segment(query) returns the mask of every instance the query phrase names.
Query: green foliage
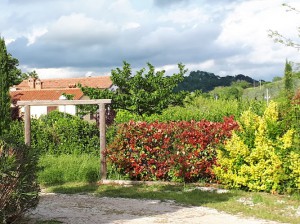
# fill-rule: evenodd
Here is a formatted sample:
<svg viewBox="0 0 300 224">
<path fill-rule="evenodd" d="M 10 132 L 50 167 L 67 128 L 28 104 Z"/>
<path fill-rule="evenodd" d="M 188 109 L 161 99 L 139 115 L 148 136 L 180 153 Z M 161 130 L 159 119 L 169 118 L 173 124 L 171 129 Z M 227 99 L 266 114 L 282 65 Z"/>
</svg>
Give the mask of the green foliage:
<svg viewBox="0 0 300 224">
<path fill-rule="evenodd" d="M 20 64 L 19 63 L 18 59 L 12 57 L 12 55 L 8 53 L 8 60 L 7 64 L 9 72 L 9 86 L 18 85 L 23 79 L 23 77 L 20 69 L 19 69 L 16 67 Z"/>
<path fill-rule="evenodd" d="M 293 76 L 292 66 L 290 62 L 286 61 L 284 75 L 284 85 L 285 95 L 287 98 L 287 99 L 291 100 L 291 99 L 294 94 Z"/>
<path fill-rule="evenodd" d="M 130 65 L 124 61 L 122 69 L 118 68 L 112 71 L 112 75 L 111 78 L 115 87 L 118 88 L 114 91 L 97 89 L 86 87 L 82 87 L 83 93 L 93 99 L 99 99 L 108 98 L 114 100 L 112 105 L 114 109 L 124 109 L 141 116 L 154 114 L 155 113 L 159 113 L 170 105 L 182 105 L 186 94 L 185 92 L 175 93 L 173 92 L 174 88 L 183 80 L 183 75 L 188 71 L 184 69 L 184 65 L 180 64 L 178 66 L 180 72 L 169 77 L 165 77 L 165 70 L 155 72 L 155 67 L 148 63 L 148 71 L 146 74 L 144 68 L 136 72 L 136 75 L 132 75 L 132 71 Z"/>
<path fill-rule="evenodd" d="M 231 86 L 234 87 L 238 88 L 245 89 L 250 87 L 252 83 L 250 83 L 244 80 L 237 80 L 239 81 L 235 81 L 231 83 Z"/>
<path fill-rule="evenodd" d="M 211 73 L 203 71 L 192 71 L 189 75 L 184 77 L 184 80 L 180 83 L 177 85 L 179 86 L 174 89 L 178 91 L 182 90 L 192 92 L 199 90 L 205 93 L 210 91 L 217 87 L 223 87 L 227 86 L 227 87 L 232 85 L 232 83 L 240 83 L 239 85 L 240 87 L 245 85 L 248 86 L 252 84 L 252 83 L 256 81 L 247 76 L 245 76 L 241 74 L 234 76 L 228 76 L 222 77 L 218 76 L 213 73 Z"/>
<path fill-rule="evenodd" d="M 269 95 L 271 100 L 277 101 L 281 98 L 283 98 L 285 94 L 284 91 L 284 81 L 283 79 L 281 80 L 264 84 L 265 85 L 254 87 L 256 88 L 250 88 L 244 89 L 242 98 L 245 99 L 255 99 L 259 100 L 266 101 L 266 93 L 268 89 Z M 294 90 L 295 90 L 300 87 L 300 79 L 294 76 L 293 77 L 293 82 Z"/>
<path fill-rule="evenodd" d="M 11 120 L 10 109 L 10 104 L 9 89 L 10 85 L 9 78 L 9 62 L 8 64 L 9 58 L 7 52 L 5 43 L 4 39 L 0 38 L 0 136 L 2 136 L 4 131 L 9 127 L 9 124 Z"/>
<path fill-rule="evenodd" d="M 1 45 L 1 49 L 2 53 L 1 52 L 2 58 L 4 55 L 6 62 L 6 66 L 5 64 L 8 74 L 7 80 L 9 87 L 10 87 L 14 85 L 18 85 L 24 78 L 24 77 L 20 69 L 16 67 L 20 64 L 19 63 L 18 59 L 12 57 L 12 55 L 7 52 L 6 51 L 5 42 L 3 38 L 0 38 Z M 5 67 L 1 67 L 1 69 L 3 68 Z"/>
<path fill-rule="evenodd" d="M 40 154 L 47 154 L 47 153 L 55 155 L 66 154 L 76 154 L 87 153 L 95 155 L 99 155 L 100 146 L 99 143 L 99 130 L 96 124 L 82 120 L 78 117 L 56 111 L 53 111 L 47 115 L 42 116 L 38 119 L 31 119 L 31 147 L 35 148 Z M 10 127 L 10 132 L 7 134 L 21 143 L 24 142 L 24 122 L 13 122 Z"/>
<path fill-rule="evenodd" d="M 73 100 L 75 95 L 73 94 L 69 94 L 63 93 L 62 96 L 65 96 L 67 100 Z"/>
<path fill-rule="evenodd" d="M 76 154 L 89 153 L 95 155 L 99 155 L 99 130 L 96 124 L 89 123 L 86 121 L 82 120 L 78 117 L 66 114 L 56 111 L 52 111 L 50 114 L 40 117 L 40 119 L 32 119 L 32 138 L 31 143 L 34 148 L 38 149 L 42 153 L 47 153 L 59 155 L 60 154 Z"/>
<path fill-rule="evenodd" d="M 39 198 L 38 196 L 39 188 L 36 175 L 38 158 L 37 153 L 31 148 L 18 144 L 16 145 L 9 140 L 4 141 L 1 138 L 0 143 L 0 223 L 14 223 L 27 211 L 37 206 Z"/>
<path fill-rule="evenodd" d="M 212 181 L 214 178 L 211 168 L 214 165 L 216 160 L 215 147 L 220 143 L 230 136 L 232 130 L 237 129 L 237 123 L 231 118 L 224 118 L 224 122 L 211 122 L 203 120 L 199 122 L 192 121 L 190 122 L 173 122 L 163 123 L 155 122 L 151 123 L 141 122 L 130 122 L 121 125 L 114 140 L 108 147 L 105 154 L 111 166 L 116 168 L 118 172 L 135 180 L 166 180 L 192 182 L 202 180 Z"/>
<path fill-rule="evenodd" d="M 275 102 L 271 102 L 262 117 L 249 110 L 244 112 L 240 119 L 240 130 L 235 132 L 230 140 L 227 141 L 224 147 L 218 150 L 218 160 L 219 166 L 216 166 L 214 170 L 220 181 L 230 187 L 239 188 L 255 191 L 281 192 L 286 191 L 290 191 L 294 188 L 299 188 L 299 175 L 300 173 L 298 168 L 300 164 L 299 153 L 296 149 L 294 143 L 294 129 L 287 130 L 278 119 L 279 118 L 278 107 Z"/>
<path fill-rule="evenodd" d="M 175 107 L 170 107 L 166 109 L 160 114 L 154 114 L 150 116 L 146 117 L 142 117 L 133 114 L 127 111 L 119 110 L 116 116 L 115 121 L 117 123 L 124 123 L 130 121 L 130 120 L 139 121 L 143 120 L 148 122 L 161 121 L 159 122 L 176 121 L 192 121 L 190 120 L 200 121 L 203 119 L 216 122 L 222 122 L 224 117 L 233 116 L 237 119 L 242 113 L 242 112 L 250 107 L 254 110 L 259 114 L 263 114 L 264 108 L 266 107 L 266 103 L 261 101 L 251 100 L 230 100 L 220 99 L 216 100 L 212 98 L 207 98 L 202 95 L 198 96 L 194 96 L 194 94 L 192 94 L 186 98 L 184 107 L 177 106 Z"/>
<path fill-rule="evenodd" d="M 41 157 L 39 163 L 40 170 L 38 174 L 38 179 L 41 184 L 46 185 L 60 184 L 70 182 L 90 182 L 90 183 L 98 181 L 100 172 L 99 167 L 100 160 L 98 156 L 88 154 L 74 155 L 52 155 L 46 154 Z"/>
<path fill-rule="evenodd" d="M 282 77 L 276 76 L 274 78 L 273 76 L 272 82 L 276 82 L 282 80 Z"/>
<path fill-rule="evenodd" d="M 21 77 L 23 80 L 26 80 L 30 78 L 37 79 L 39 78 L 39 76 L 35 70 L 31 71 L 33 72 L 23 73 Z"/>
<path fill-rule="evenodd" d="M 234 100 L 236 99 L 237 100 L 241 98 L 243 91 L 243 89 L 239 87 L 231 86 L 227 87 L 217 87 L 209 93 L 217 99 Z"/>
</svg>

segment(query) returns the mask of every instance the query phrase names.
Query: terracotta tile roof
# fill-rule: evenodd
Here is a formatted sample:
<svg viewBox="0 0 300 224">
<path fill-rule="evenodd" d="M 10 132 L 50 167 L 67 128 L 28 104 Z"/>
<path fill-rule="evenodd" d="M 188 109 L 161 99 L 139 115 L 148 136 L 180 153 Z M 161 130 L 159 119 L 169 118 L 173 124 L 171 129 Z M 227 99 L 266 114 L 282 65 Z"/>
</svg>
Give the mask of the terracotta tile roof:
<svg viewBox="0 0 300 224">
<path fill-rule="evenodd" d="M 46 89 L 38 90 L 34 89 L 30 90 L 21 90 L 11 91 L 10 93 L 11 97 L 14 102 L 20 100 L 24 101 L 41 100 L 58 100 L 59 98 L 63 93 L 68 94 L 73 94 L 74 96 L 74 100 L 78 100 L 82 98 L 83 96 L 83 92 L 78 88 L 68 88 L 66 89 Z"/>
<path fill-rule="evenodd" d="M 110 76 L 94 76 L 96 77 L 91 77 L 71 78 L 50 79 L 41 79 L 42 84 L 42 88 L 45 89 L 68 88 L 78 84 L 79 83 L 84 86 L 89 86 L 89 87 L 105 89 L 109 88 L 112 86 L 112 82 Z M 29 89 L 28 80 L 23 80 L 20 84 L 16 86 L 18 90 L 19 89 Z"/>
</svg>

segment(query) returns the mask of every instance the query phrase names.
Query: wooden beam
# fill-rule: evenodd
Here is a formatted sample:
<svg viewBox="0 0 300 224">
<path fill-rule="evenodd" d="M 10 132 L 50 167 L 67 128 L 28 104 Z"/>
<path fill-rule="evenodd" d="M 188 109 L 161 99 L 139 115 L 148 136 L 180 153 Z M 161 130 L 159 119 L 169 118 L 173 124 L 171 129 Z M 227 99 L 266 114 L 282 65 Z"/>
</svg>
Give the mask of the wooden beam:
<svg viewBox="0 0 300 224">
<path fill-rule="evenodd" d="M 50 106 L 69 105 L 79 105 L 94 104 L 98 104 L 96 105 L 103 104 L 110 104 L 112 100 L 110 99 L 98 99 L 96 100 L 49 100 L 37 101 L 39 100 L 33 101 L 19 101 L 18 100 L 17 105 L 22 106 L 28 105 L 33 106 Z"/>
<path fill-rule="evenodd" d="M 106 145 L 106 133 L 105 110 L 105 104 L 109 104 L 113 101 L 110 99 L 99 99 L 97 100 L 64 100 L 42 101 L 19 101 L 18 100 L 17 105 L 26 107 L 25 108 L 25 144 L 29 145 L 30 147 L 30 117 L 31 119 L 30 112 L 30 106 L 48 106 L 71 105 L 77 105 L 98 104 L 99 106 L 99 118 L 100 140 L 100 174 L 101 180 L 105 180 L 107 177 L 107 172 L 106 159 L 103 153 L 105 149 Z"/>
<path fill-rule="evenodd" d="M 101 180 L 105 180 L 107 176 L 107 172 L 106 159 L 104 155 L 104 153 L 106 146 L 106 131 L 105 112 L 105 104 L 101 103 L 103 104 L 99 104 L 99 121 L 100 139 L 100 176 Z"/>
<path fill-rule="evenodd" d="M 25 144 L 29 146 L 30 146 L 31 140 L 31 126 L 30 122 L 31 124 L 30 118 L 31 120 L 30 113 L 30 106 L 28 105 L 26 105 L 25 108 L 24 120 L 25 132 Z"/>
</svg>

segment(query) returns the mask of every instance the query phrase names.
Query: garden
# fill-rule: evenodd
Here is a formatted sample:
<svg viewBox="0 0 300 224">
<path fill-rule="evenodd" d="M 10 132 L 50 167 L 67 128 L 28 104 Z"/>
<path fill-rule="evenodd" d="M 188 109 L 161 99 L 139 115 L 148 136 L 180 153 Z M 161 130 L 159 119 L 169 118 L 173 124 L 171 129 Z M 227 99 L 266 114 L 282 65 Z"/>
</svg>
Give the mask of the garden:
<svg viewBox="0 0 300 224">
<path fill-rule="evenodd" d="M 136 75 L 132 75 L 130 65 L 124 62 L 123 69 L 112 70 L 112 80 L 118 87 L 117 91 L 101 90 L 82 87 L 83 92 L 92 99 L 110 98 L 114 101 L 110 109 L 115 111 L 115 118 L 107 117 L 107 147 L 102 155 L 99 151 L 99 132 L 97 124 L 85 121 L 79 116 L 73 116 L 54 111 L 37 119 L 32 119 L 31 127 L 32 133 L 30 147 L 24 145 L 24 124 L 22 120 L 12 121 L 8 110 L 5 105 L 1 105 L 2 118 L 1 127 L 0 157 L 1 161 L 1 179 L 0 218 L 3 223 L 12 223 L 21 218 L 24 213 L 38 205 L 40 187 L 56 190 L 60 187 L 73 183 L 85 183 L 84 190 L 96 191 L 101 196 L 108 196 L 116 188 L 114 196 L 121 196 L 122 190 L 114 186 L 104 191 L 96 187 L 100 177 L 100 157 L 105 157 L 107 162 L 107 180 L 124 180 L 171 183 L 177 183 L 179 187 L 170 187 L 165 196 L 173 199 L 175 192 L 185 191 L 195 184 L 206 186 L 210 185 L 252 193 L 265 193 L 277 195 L 299 195 L 300 179 L 300 156 L 299 93 L 291 89 L 287 84 L 278 98 L 269 102 L 252 99 L 220 97 L 217 99 L 208 93 L 194 92 L 174 92 L 173 90 L 182 79 L 186 71 L 183 65 L 178 65 L 179 73 L 166 78 L 163 71 L 156 72 L 152 65 L 148 63 L 148 73 L 144 74 L 145 69 L 138 71 Z M 135 189 L 142 198 L 163 198 L 155 193 L 148 194 L 143 188 Z M 80 107 L 81 113 L 92 113 L 96 110 L 91 107 Z M 133 192 L 122 193 L 134 198 Z M 189 193 L 184 193 L 186 197 L 195 197 Z M 188 204 L 199 205 L 192 200 Z M 175 197 L 176 201 L 186 200 Z M 287 71 L 285 79 L 289 77 Z M 235 193 L 240 196 L 244 193 Z"/>
</svg>

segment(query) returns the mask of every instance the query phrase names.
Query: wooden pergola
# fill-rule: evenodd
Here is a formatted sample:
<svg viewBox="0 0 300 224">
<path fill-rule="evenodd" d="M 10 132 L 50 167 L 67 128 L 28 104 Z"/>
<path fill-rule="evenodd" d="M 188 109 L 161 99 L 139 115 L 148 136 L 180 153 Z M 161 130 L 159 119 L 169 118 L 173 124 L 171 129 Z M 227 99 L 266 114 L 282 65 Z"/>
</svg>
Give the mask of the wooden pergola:
<svg viewBox="0 0 300 224">
<path fill-rule="evenodd" d="M 107 175 L 106 159 L 103 155 L 103 151 L 105 150 L 106 146 L 106 130 L 105 125 L 106 127 L 105 120 L 105 104 L 110 104 L 112 100 L 110 99 L 99 99 L 95 100 L 54 100 L 48 101 L 50 100 L 36 101 L 18 101 L 17 104 L 19 106 L 24 106 L 25 110 L 24 118 L 25 128 L 25 144 L 29 146 L 30 146 L 31 142 L 30 140 L 31 138 L 31 124 L 30 107 L 33 106 L 59 106 L 64 105 L 62 106 L 71 105 L 91 105 L 91 104 L 95 105 L 99 105 L 99 119 L 100 141 L 100 174 L 101 180 L 105 180 Z"/>
</svg>

